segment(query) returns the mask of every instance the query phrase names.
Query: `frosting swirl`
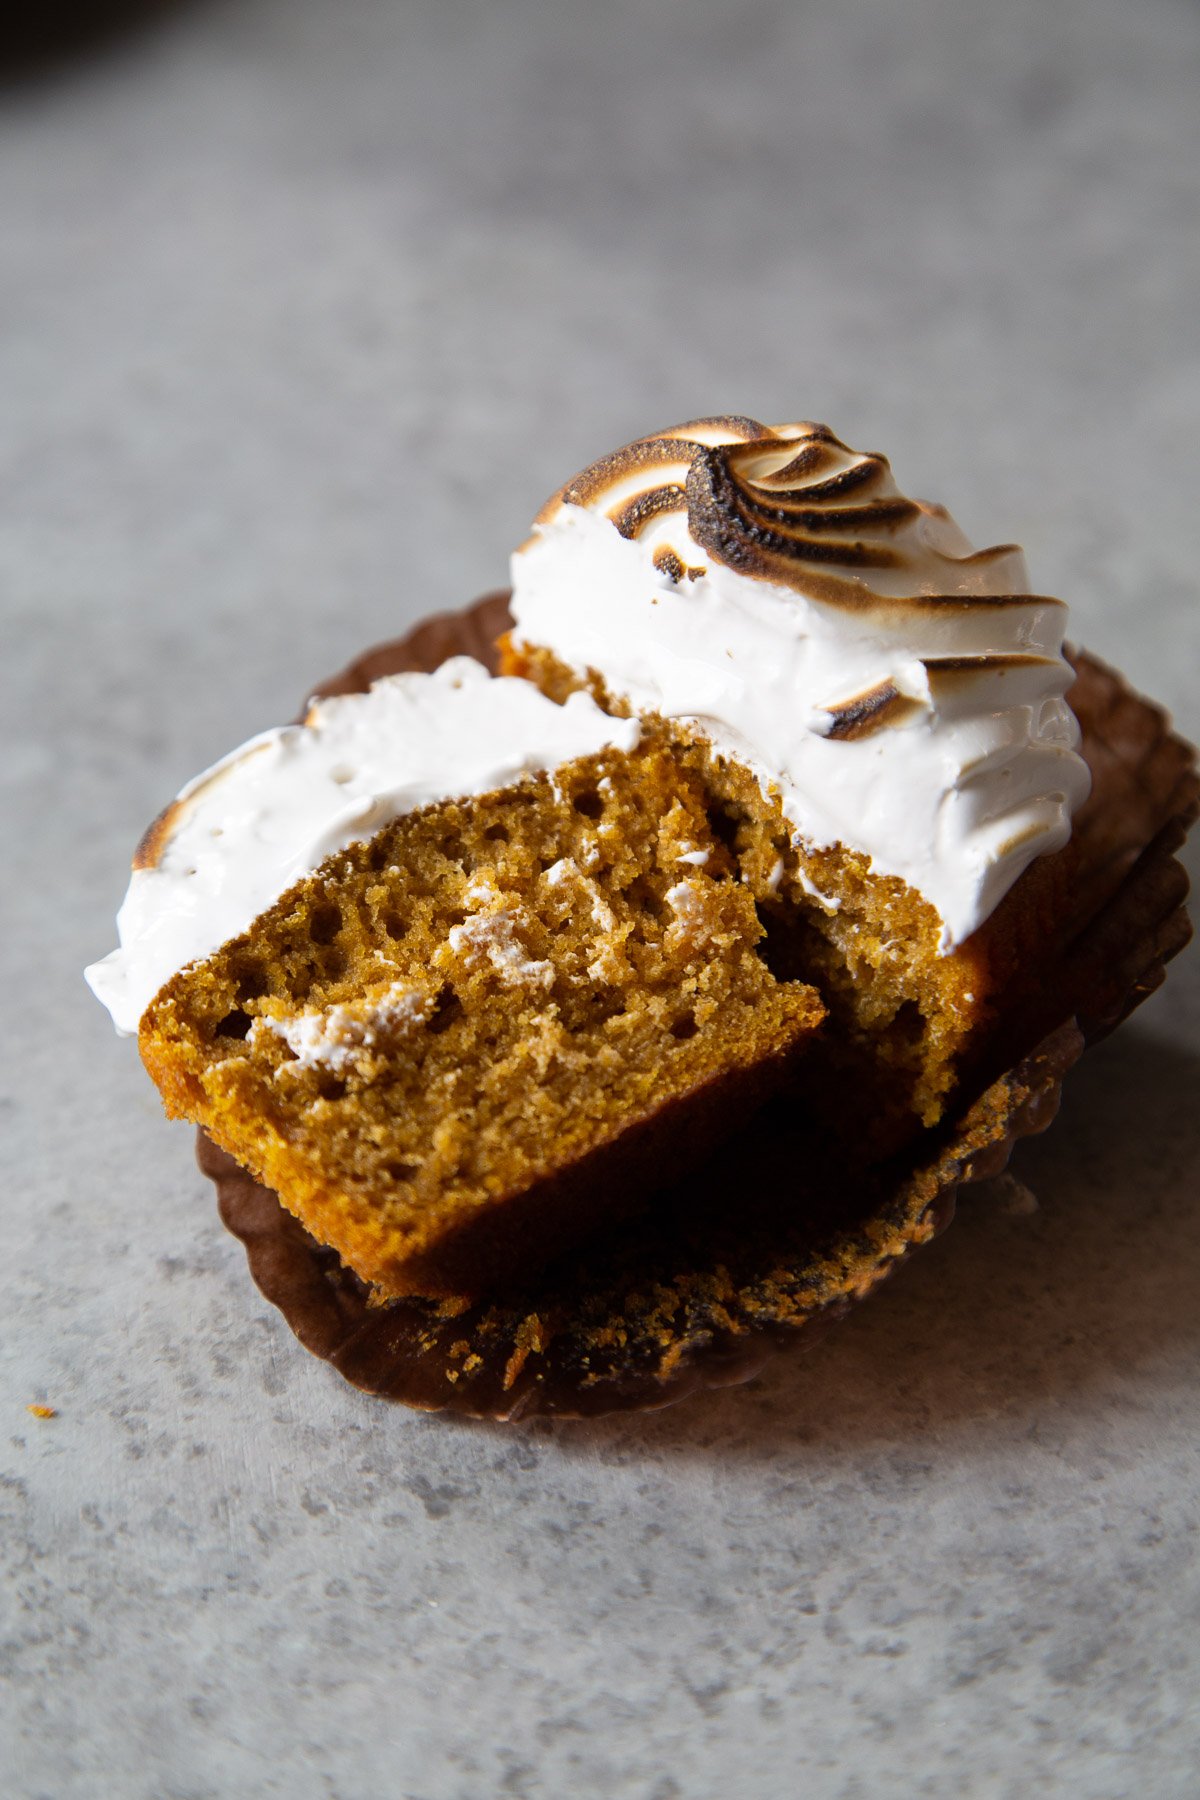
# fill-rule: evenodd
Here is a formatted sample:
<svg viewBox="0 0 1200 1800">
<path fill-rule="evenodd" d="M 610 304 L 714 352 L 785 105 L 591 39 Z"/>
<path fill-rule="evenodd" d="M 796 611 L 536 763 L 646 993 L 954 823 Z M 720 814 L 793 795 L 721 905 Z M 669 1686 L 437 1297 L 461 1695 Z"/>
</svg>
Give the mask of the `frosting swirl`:
<svg viewBox="0 0 1200 1800">
<path fill-rule="evenodd" d="M 884 607 L 898 597 L 913 603 L 960 603 L 967 596 L 995 603 L 1024 601 L 1025 570 L 1020 546 L 1009 543 L 974 552 L 943 508 L 907 498 L 897 489 L 886 456 L 852 451 L 825 425 L 807 422 L 768 427 L 738 415 L 701 419 L 634 442 L 594 463 L 566 484 L 537 515 L 542 528 L 567 504 L 603 512 L 623 538 L 649 542 L 656 567 L 676 578 L 701 574 L 709 557 L 742 574 L 793 588 L 808 597 L 861 610 Z"/>
<path fill-rule="evenodd" d="M 1033 857 L 1061 847 L 1089 783 L 1065 696 L 1073 675 L 1061 651 L 1067 609 L 1055 598 L 1030 593 L 1021 548 L 1011 543 L 975 551 L 944 508 L 908 498 L 898 489 L 885 456 L 851 450 L 827 426 L 806 422 L 771 427 L 733 414 L 696 420 L 633 442 L 585 468 L 550 499 L 513 561 L 515 642 L 545 647 L 578 672 L 593 671 L 633 706 L 687 722 L 778 790 L 798 840 L 820 847 L 839 842 L 870 856 L 877 872 L 901 876 L 938 908 L 946 950 L 976 930 Z"/>
</svg>

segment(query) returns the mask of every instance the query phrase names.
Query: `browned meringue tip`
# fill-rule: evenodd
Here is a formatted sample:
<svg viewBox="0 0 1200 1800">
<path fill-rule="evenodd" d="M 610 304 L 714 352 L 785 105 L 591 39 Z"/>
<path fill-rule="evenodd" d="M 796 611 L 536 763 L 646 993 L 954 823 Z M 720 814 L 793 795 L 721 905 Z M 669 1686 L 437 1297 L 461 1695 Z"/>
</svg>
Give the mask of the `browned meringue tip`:
<svg viewBox="0 0 1200 1800">
<path fill-rule="evenodd" d="M 181 810 L 181 802 L 175 798 L 164 808 L 145 830 L 134 851 L 131 866 L 135 872 L 156 867 L 173 832 Z"/>
<path fill-rule="evenodd" d="M 547 527 L 565 505 L 601 511 L 624 539 L 636 539 L 658 520 L 673 518 L 695 551 L 743 575 L 791 588 L 831 607 L 886 614 L 905 609 L 942 609 L 967 600 L 973 607 L 1061 606 L 1062 602 L 1020 593 L 964 592 L 964 578 L 1011 563 L 1025 573 L 1020 547 L 1010 543 L 960 551 L 911 532 L 924 521 L 952 522 L 945 508 L 910 498 L 895 488 L 889 460 L 878 452 L 856 452 L 824 424 L 808 421 L 770 426 L 742 416 L 717 414 L 636 439 L 585 467 L 553 494 L 536 515 L 535 528 Z M 686 567 L 677 546 L 663 545 L 656 565 L 673 579 L 706 571 Z M 912 590 L 897 596 L 888 580 L 907 570 Z"/>
<path fill-rule="evenodd" d="M 707 1203 L 697 1207 L 694 1185 L 681 1206 L 665 1193 L 661 1210 L 537 1279 L 526 1291 L 465 1308 L 412 1299 L 376 1305 L 364 1285 L 228 1156 L 200 1135 L 199 1164 L 216 1185 L 222 1220 L 245 1247 L 252 1277 L 304 1346 L 365 1392 L 423 1409 L 502 1421 L 532 1416 L 584 1417 L 667 1406 L 694 1392 L 748 1381 L 778 1349 L 814 1338 L 951 1221 L 958 1187 L 999 1174 L 1020 1137 L 1045 1129 L 1057 1111 L 1063 1078 L 1088 1041 L 1109 1031 L 1162 981 L 1165 962 L 1187 942 L 1186 877 L 1173 856 L 1200 804 L 1194 752 L 1173 734 L 1162 710 L 1133 694 L 1114 671 L 1076 654 L 1077 681 L 1070 698 L 1082 727 L 1094 792 L 1075 823 L 1079 858 L 1073 910 L 1038 985 L 1038 1007 L 1009 1022 L 1004 1041 L 1012 1063 L 950 1122 L 922 1138 L 903 1166 L 865 1186 L 814 1168 L 800 1184 L 804 1136 L 779 1115 L 764 1115 L 724 1149 L 710 1171 Z M 505 593 L 494 593 L 466 612 L 429 619 L 406 638 L 372 650 L 319 690 L 323 694 L 359 691 L 383 674 L 435 667 L 452 654 L 471 654 L 495 668 L 495 640 L 509 625 Z M 726 1198 L 736 1180 L 738 1193 L 760 1196 L 731 1223 Z M 791 1204 L 785 1219 L 775 1197 L 786 1179 Z"/>
</svg>

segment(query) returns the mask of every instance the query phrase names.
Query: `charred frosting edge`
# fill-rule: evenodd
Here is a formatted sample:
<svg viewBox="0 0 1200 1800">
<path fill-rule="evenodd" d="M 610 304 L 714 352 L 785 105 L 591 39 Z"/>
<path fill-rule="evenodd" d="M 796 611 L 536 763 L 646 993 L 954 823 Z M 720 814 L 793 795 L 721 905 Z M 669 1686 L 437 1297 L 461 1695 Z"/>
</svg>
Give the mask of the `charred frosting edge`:
<svg viewBox="0 0 1200 1800">
<path fill-rule="evenodd" d="M 630 751 L 641 737 L 637 721 L 612 719 L 581 693 L 559 707 L 524 680 L 493 677 L 470 657 L 455 657 L 431 674 L 407 673 L 380 679 L 368 691 L 315 702 L 302 724 L 273 729 L 255 737 L 188 784 L 142 840 L 118 921 L 119 948 L 87 969 L 84 976 L 122 1035 L 133 1035 L 147 1005 L 172 975 L 238 936 L 279 897 L 336 851 L 373 834 L 394 819 L 433 803 L 487 793 L 611 746 Z"/>
<path fill-rule="evenodd" d="M 683 722 L 752 770 L 765 790 L 776 789 L 797 842 L 823 848 L 838 843 L 869 856 L 876 873 L 898 876 L 932 902 L 943 923 L 941 948 L 948 952 L 979 927 L 1034 858 L 1062 847 L 1091 782 L 1065 696 L 1074 674 L 1061 651 L 1067 611 L 1058 599 L 1031 594 L 1019 546 L 974 550 L 945 510 L 902 495 L 883 456 L 853 452 L 825 426 L 809 422 L 767 427 L 742 417 L 699 419 L 633 443 L 590 466 L 552 496 L 512 561 L 514 645 L 544 648 L 581 674 L 591 670 L 632 707 Z"/>
</svg>

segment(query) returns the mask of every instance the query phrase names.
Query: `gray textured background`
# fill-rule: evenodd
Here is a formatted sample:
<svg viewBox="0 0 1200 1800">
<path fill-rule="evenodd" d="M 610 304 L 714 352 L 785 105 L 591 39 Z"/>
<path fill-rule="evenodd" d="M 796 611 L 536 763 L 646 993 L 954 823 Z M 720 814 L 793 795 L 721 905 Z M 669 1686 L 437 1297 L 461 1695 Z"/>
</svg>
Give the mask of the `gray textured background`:
<svg viewBox="0 0 1200 1800">
<path fill-rule="evenodd" d="M 1039 585 L 1073 601 L 1077 636 L 1171 704 L 1196 733 L 1200 13 L 1184 0 L 766 0 L 552 5 L 548 0 L 198 0 L 92 54 L 7 85 L 0 109 L 0 548 L 6 736 L 4 1236 L 5 1794 L 41 1799 L 618 1797 L 1192 1799 L 1200 1750 L 1197 1430 L 1200 957 L 1077 1074 L 1058 1128 L 1019 1157 L 1041 1210 L 995 1187 L 971 1196 L 953 1230 L 836 1336 L 743 1389 L 642 1420 L 502 1430 L 421 1418 L 359 1396 L 300 1350 L 254 1289 L 191 1161 L 190 1132 L 163 1123 L 153 1091 L 80 982 L 81 964 L 109 948 L 129 845 L 180 781 L 253 730 L 290 715 L 310 681 L 424 613 L 496 584 L 537 503 L 575 466 L 635 433 L 709 409 L 826 418 L 853 443 L 889 450 L 908 489 L 948 501 L 973 536 L 1022 538 Z"/>
</svg>

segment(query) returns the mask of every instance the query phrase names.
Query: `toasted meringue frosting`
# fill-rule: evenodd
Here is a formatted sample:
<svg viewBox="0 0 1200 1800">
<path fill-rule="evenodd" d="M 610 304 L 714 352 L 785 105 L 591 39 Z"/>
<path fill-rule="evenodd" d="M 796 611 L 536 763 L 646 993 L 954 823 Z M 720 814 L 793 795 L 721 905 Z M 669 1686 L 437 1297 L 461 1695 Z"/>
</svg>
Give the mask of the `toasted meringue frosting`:
<svg viewBox="0 0 1200 1800">
<path fill-rule="evenodd" d="M 641 736 L 637 721 L 609 718 L 582 692 L 560 707 L 523 680 L 493 677 L 470 657 L 456 657 L 431 674 L 408 673 L 380 679 L 368 691 L 314 702 L 302 724 L 273 729 L 255 737 L 187 785 L 142 840 L 118 922 L 120 948 L 86 970 L 86 979 L 123 1035 L 133 1034 L 148 1003 L 173 974 L 239 935 L 278 898 L 332 854 L 401 816 L 436 802 L 486 793 L 611 745 L 629 751 Z"/>
<path fill-rule="evenodd" d="M 853 452 L 821 424 L 768 426 L 728 416 L 698 420 L 636 442 L 590 466 L 551 497 L 512 562 L 514 644 L 543 647 L 581 674 L 591 672 L 635 708 L 679 721 L 752 770 L 766 791 L 776 791 L 799 844 L 847 847 L 869 856 L 875 873 L 900 877 L 929 900 L 941 916 L 943 952 L 964 941 L 987 917 L 1033 859 L 1063 846 L 1091 778 L 1077 750 L 1079 729 L 1064 697 L 1074 675 L 1061 650 L 1067 610 L 1060 600 L 1029 593 L 1023 554 L 1015 544 L 975 551 L 944 509 L 902 496 L 883 456 Z"/>
</svg>

